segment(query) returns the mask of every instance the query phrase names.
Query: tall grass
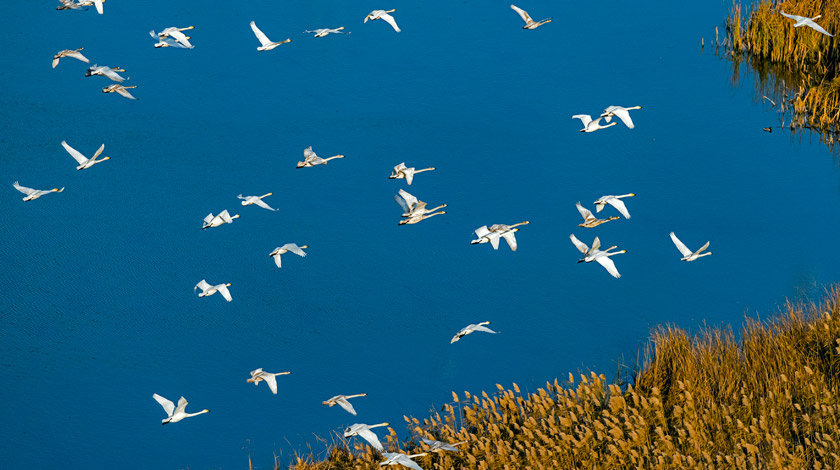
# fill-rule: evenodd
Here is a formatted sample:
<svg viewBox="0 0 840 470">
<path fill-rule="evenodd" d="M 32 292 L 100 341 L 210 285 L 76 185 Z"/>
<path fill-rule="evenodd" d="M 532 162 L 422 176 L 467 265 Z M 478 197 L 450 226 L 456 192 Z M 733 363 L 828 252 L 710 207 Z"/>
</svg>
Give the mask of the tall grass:
<svg viewBox="0 0 840 470">
<path fill-rule="evenodd" d="M 445 452 L 415 459 L 425 470 L 462 468 L 477 469 L 637 468 L 654 469 L 715 468 L 744 469 L 809 469 L 840 468 L 840 304 L 840 290 L 831 289 L 822 305 L 787 306 L 784 312 L 770 321 L 746 319 L 738 338 L 729 328 L 706 328 L 693 335 L 672 326 L 664 326 L 653 332 L 643 359 L 629 385 L 620 386 L 595 373 L 570 376 L 561 383 L 557 379 L 532 393 L 523 393 L 515 383 L 509 390 L 499 384 L 492 394 L 453 393 L 453 401 L 427 418 L 404 417 L 411 439 L 401 443 L 394 429 L 389 428 L 386 449 L 416 452 L 426 448 L 418 437 L 454 442 L 465 441 L 459 453 Z M 336 444 L 326 459 L 299 458 L 291 467 L 300 470 L 353 469 L 375 469 L 383 458 L 369 447 L 356 442 L 352 450 Z"/>
<path fill-rule="evenodd" d="M 840 2 L 833 0 L 812 0 L 786 1 L 765 0 L 752 3 L 747 9 L 739 3 L 734 3 L 726 20 L 726 33 L 722 45 L 727 54 L 734 58 L 736 76 L 739 62 L 745 59 L 757 70 L 769 71 L 784 78 L 781 94 L 778 89 L 763 92 L 772 96 L 779 105 L 782 124 L 793 130 L 808 129 L 819 133 L 824 141 L 833 147 L 840 133 L 840 49 L 837 45 L 837 39 L 821 34 L 806 26 L 793 28 L 794 21 L 781 15 L 781 11 L 791 14 L 810 17 L 821 15 L 817 22 L 832 34 L 840 34 Z"/>
</svg>

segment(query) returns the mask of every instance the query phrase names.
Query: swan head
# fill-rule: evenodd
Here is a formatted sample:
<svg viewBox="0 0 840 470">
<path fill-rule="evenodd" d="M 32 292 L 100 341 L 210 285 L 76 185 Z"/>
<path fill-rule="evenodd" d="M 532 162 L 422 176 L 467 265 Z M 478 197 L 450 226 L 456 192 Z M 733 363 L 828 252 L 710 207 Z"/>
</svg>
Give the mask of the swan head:
<svg viewBox="0 0 840 470">
<path fill-rule="evenodd" d="M 577 263 L 581 263 L 585 261 L 585 258 L 581 258 L 583 259 L 579 259 L 577 262 Z"/>
</svg>

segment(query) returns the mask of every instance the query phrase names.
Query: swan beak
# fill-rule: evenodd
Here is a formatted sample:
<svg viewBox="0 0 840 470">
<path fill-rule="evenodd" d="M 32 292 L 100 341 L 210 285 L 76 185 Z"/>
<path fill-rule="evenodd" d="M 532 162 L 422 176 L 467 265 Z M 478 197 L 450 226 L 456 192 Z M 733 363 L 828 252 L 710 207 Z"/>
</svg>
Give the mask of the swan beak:
<svg viewBox="0 0 840 470">
<path fill-rule="evenodd" d="M 577 263 L 581 263 L 584 262 L 584 259 L 581 259 L 577 261 Z"/>
<path fill-rule="evenodd" d="M 226 286 L 231 286 L 232 284 L 231 283 L 227 283 Z"/>
<path fill-rule="evenodd" d="M 307 245 L 305 245 L 301 248 L 305 248 L 307 249 L 310 247 Z"/>
<path fill-rule="evenodd" d="M 206 412 L 210 412 L 210 410 L 208 409 L 203 409 L 205 410 L 201 410 L 206 413 Z"/>
</svg>

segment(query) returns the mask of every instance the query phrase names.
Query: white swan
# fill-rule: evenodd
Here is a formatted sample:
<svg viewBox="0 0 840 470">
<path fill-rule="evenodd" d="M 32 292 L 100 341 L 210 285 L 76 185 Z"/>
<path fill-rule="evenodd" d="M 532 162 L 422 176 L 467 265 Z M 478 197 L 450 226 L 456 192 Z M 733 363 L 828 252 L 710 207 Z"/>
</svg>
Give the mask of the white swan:
<svg viewBox="0 0 840 470">
<path fill-rule="evenodd" d="M 274 193 L 270 192 L 261 196 L 245 196 L 243 197 L 241 193 L 237 197 L 242 200 L 241 205 L 245 206 L 254 204 L 265 209 L 275 211 L 278 209 L 273 209 L 266 203 L 262 199 L 273 194 Z"/>
<path fill-rule="evenodd" d="M 576 206 L 580 214 L 584 218 L 584 222 L 577 225 L 581 227 L 591 228 L 610 221 L 614 220 L 621 218 L 617 216 L 611 216 L 606 219 L 599 219 L 593 215 L 590 211 L 582 206 L 580 202 L 576 202 Z"/>
<path fill-rule="evenodd" d="M 59 59 L 66 57 L 71 57 L 79 60 L 86 63 L 89 63 L 89 59 L 79 52 L 85 48 L 81 48 L 73 50 L 64 50 L 60 51 L 54 55 L 52 62 L 52 68 L 56 68 L 59 63 Z"/>
<path fill-rule="evenodd" d="M 224 284 L 215 285 L 211 285 L 203 279 L 194 287 L 194 291 L 200 288 L 203 292 L 198 293 L 198 297 L 203 297 L 212 295 L 218 292 L 223 296 L 226 301 L 231 302 L 232 298 L 230 293 L 227 287 L 232 285 L 230 283 Z"/>
<path fill-rule="evenodd" d="M 19 185 L 17 181 L 13 183 L 13 187 L 25 195 L 25 197 L 21 199 L 24 201 L 30 201 L 38 198 L 44 195 L 54 192 L 62 192 L 64 189 L 64 187 L 60 188 L 54 188 L 50 190 L 37 190 Z"/>
<path fill-rule="evenodd" d="M 129 89 L 135 88 L 138 86 L 125 86 L 118 84 L 112 84 L 102 89 L 103 93 L 112 93 L 116 92 L 122 96 L 134 100 L 138 100 L 131 93 L 126 90 Z"/>
<path fill-rule="evenodd" d="M 791 19 L 795 20 L 797 22 L 792 26 L 797 27 L 804 26 L 808 26 L 817 31 L 828 36 L 833 37 L 833 35 L 829 33 L 823 28 L 819 25 L 813 21 L 822 16 L 818 15 L 812 18 L 805 17 L 794 15 L 787 14 L 783 11 L 779 12 L 784 16 Z"/>
<path fill-rule="evenodd" d="M 399 222 L 399 225 L 410 224 L 414 224 L 431 217 L 438 215 L 445 214 L 445 211 L 433 212 L 448 206 L 445 204 L 440 205 L 432 209 L 428 209 L 426 203 L 418 199 L 404 190 L 400 189 L 399 194 L 394 197 L 396 201 L 405 212 L 401 215 L 404 219 Z"/>
<path fill-rule="evenodd" d="M 98 66 L 96 63 L 88 68 L 85 74 L 87 77 L 95 75 L 99 75 L 104 76 L 114 81 L 119 82 L 123 82 L 125 79 L 116 72 L 125 72 L 125 70 L 121 68 L 117 67 L 113 68 L 105 66 Z"/>
<path fill-rule="evenodd" d="M 297 162 L 296 168 L 312 167 L 313 166 L 322 164 L 326 165 L 329 160 L 336 159 L 344 158 L 344 155 L 341 154 L 326 158 L 321 158 L 312 150 L 312 146 L 307 147 L 309 148 L 304 149 L 304 161 Z"/>
<path fill-rule="evenodd" d="M 276 264 L 278 268 L 281 268 L 281 255 L 290 252 L 302 257 L 306 257 L 306 253 L 302 249 L 309 248 L 308 245 L 299 246 L 294 243 L 288 243 L 280 247 L 275 248 L 268 256 L 273 257 Z"/>
<path fill-rule="evenodd" d="M 104 12 L 103 5 L 104 0 L 79 0 L 78 5 L 82 7 L 91 6 L 95 6 L 97 11 L 101 16 Z"/>
<path fill-rule="evenodd" d="M 259 368 L 250 372 L 251 378 L 247 379 L 246 378 L 246 382 L 255 384 L 257 387 L 260 381 L 265 381 L 268 385 L 272 393 L 276 395 L 277 393 L 277 385 L 276 381 L 275 376 L 282 375 L 289 375 L 291 372 L 270 373 L 266 372 L 261 368 Z"/>
<path fill-rule="evenodd" d="M 72 0 L 59 0 L 60 5 L 56 7 L 56 10 L 69 10 L 71 9 L 76 10 L 83 9 L 81 4 L 77 3 Z M 87 10 L 86 8 L 83 10 Z"/>
<path fill-rule="evenodd" d="M 394 167 L 392 173 L 389 177 L 389 179 L 406 179 L 407 184 L 411 185 L 415 174 L 422 172 L 435 170 L 434 166 L 418 170 L 412 167 L 406 167 L 404 162 Z"/>
<path fill-rule="evenodd" d="M 619 106 L 608 106 L 601 115 L 605 120 L 606 122 L 610 122 L 613 116 L 617 116 L 628 128 L 632 129 L 634 128 L 634 124 L 630 116 L 629 111 L 632 110 L 641 109 L 641 106 L 636 106 L 627 108 Z"/>
<path fill-rule="evenodd" d="M 191 49 L 195 47 L 189 42 L 190 37 L 183 34 L 182 31 L 194 29 L 193 25 L 185 28 L 170 27 L 166 28 L 159 33 L 157 33 L 153 30 L 149 31 L 150 36 L 159 41 L 153 46 L 158 48 L 166 47 L 187 48 Z"/>
<path fill-rule="evenodd" d="M 304 33 L 314 33 L 314 38 L 319 38 L 324 37 L 332 33 L 339 34 L 350 34 L 350 32 L 342 32 L 346 28 L 342 27 L 332 29 L 328 28 L 323 28 L 312 30 L 305 30 Z"/>
<path fill-rule="evenodd" d="M 626 219 L 630 219 L 630 214 L 621 198 L 630 197 L 634 197 L 635 193 L 627 193 L 629 194 L 617 195 L 606 195 L 601 197 L 593 203 L 596 205 L 596 212 L 601 212 L 604 208 L 606 204 L 610 204 L 620 212 Z"/>
<path fill-rule="evenodd" d="M 492 330 L 483 325 L 488 325 L 492 322 L 488 321 L 477 324 L 470 324 L 458 331 L 455 335 L 451 340 L 450 345 L 458 341 L 463 337 L 477 331 L 490 333 L 497 334 L 498 332 Z"/>
<path fill-rule="evenodd" d="M 421 438 L 422 442 L 430 447 L 429 451 L 434 452 L 441 452 L 446 451 L 459 452 L 459 450 L 456 446 L 464 443 L 467 441 L 462 441 L 451 444 L 435 440 L 431 440 L 423 438 Z"/>
<path fill-rule="evenodd" d="M 695 252 L 693 252 L 684 245 L 676 236 L 674 232 L 670 232 L 670 236 L 673 242 L 677 248 L 683 256 L 681 260 L 689 262 L 697 259 L 704 256 L 711 255 L 713 252 L 700 253 L 709 247 L 710 243 L 709 241 L 699 249 Z"/>
<path fill-rule="evenodd" d="M 226 223 L 232 223 L 233 219 L 240 217 L 239 215 L 230 216 L 227 210 L 224 210 L 215 216 L 211 213 L 204 218 L 203 225 L 202 229 L 217 227 L 222 225 Z"/>
<path fill-rule="evenodd" d="M 251 21 L 250 24 L 252 30 L 257 38 L 261 44 L 257 49 L 259 51 L 268 51 L 273 49 L 281 45 L 292 41 L 288 37 L 285 41 L 276 42 L 272 42 L 256 25 L 254 21 Z"/>
<path fill-rule="evenodd" d="M 515 11 L 516 11 L 526 24 L 523 27 L 523 29 L 534 29 L 544 24 L 551 22 L 552 20 L 551 18 L 547 18 L 537 22 L 534 21 L 527 12 L 516 6 L 512 4 L 509 6 Z"/>
<path fill-rule="evenodd" d="M 578 260 L 578 263 L 585 262 L 587 263 L 595 261 L 602 265 L 613 277 L 617 278 L 621 277 L 613 261 L 608 257 L 618 254 L 626 253 L 626 249 L 616 252 L 609 252 L 618 246 L 613 246 L 603 251 L 600 250 L 600 241 L 598 237 L 595 237 L 591 248 L 579 240 L 572 234 L 570 239 L 580 252 L 584 254 L 584 258 Z"/>
<path fill-rule="evenodd" d="M 173 402 L 155 393 L 153 397 L 163 408 L 167 414 L 168 417 L 162 420 L 162 425 L 169 423 L 174 423 L 180 421 L 185 418 L 195 416 L 209 412 L 209 410 L 205 409 L 195 413 L 186 413 L 185 408 L 189 402 L 182 396 L 179 400 L 176 408 Z"/>
<path fill-rule="evenodd" d="M 490 243 L 494 250 L 498 250 L 499 242 L 499 238 L 504 238 L 508 244 L 512 251 L 517 251 L 517 245 L 514 233 L 519 230 L 518 226 L 529 224 L 529 221 L 524 221 L 513 225 L 495 224 L 489 227 L 485 226 L 480 227 L 474 231 L 478 238 L 470 243 L 475 244 Z"/>
<path fill-rule="evenodd" d="M 392 26 L 395 31 L 399 33 L 401 31 L 396 22 L 394 18 L 389 13 L 395 12 L 397 9 L 392 9 L 387 11 L 383 10 L 374 10 L 368 14 L 365 18 L 363 22 L 365 23 L 369 20 L 376 20 L 381 19 L 385 21 Z"/>
<path fill-rule="evenodd" d="M 346 428 L 344 432 L 344 436 L 346 439 L 355 435 L 361 437 L 371 444 L 375 449 L 381 452 L 383 448 L 376 434 L 371 431 L 370 429 L 389 425 L 389 423 L 385 422 L 380 424 L 369 425 L 357 423 Z"/>
<path fill-rule="evenodd" d="M 87 169 L 95 164 L 111 159 L 107 156 L 101 159 L 97 160 L 97 158 L 102 152 L 104 150 L 105 144 L 103 143 L 94 154 L 92 158 L 88 159 L 78 151 L 67 144 L 65 140 L 60 143 L 65 149 L 79 164 L 77 170 Z"/>
<path fill-rule="evenodd" d="M 615 121 L 603 126 L 600 123 L 601 117 L 595 120 L 592 120 L 591 116 L 586 114 L 581 114 L 572 116 L 573 119 L 579 119 L 582 121 L 584 128 L 579 131 L 582 132 L 587 132 L 587 133 L 596 131 L 600 129 L 604 129 L 611 126 L 616 125 Z"/>
<path fill-rule="evenodd" d="M 410 455 L 401 453 L 383 453 L 382 455 L 387 459 L 379 464 L 381 466 L 393 466 L 398 465 L 410 468 L 414 470 L 424 470 L 417 463 L 412 460 L 413 458 L 427 455 L 426 453 L 422 453 Z"/>
<path fill-rule="evenodd" d="M 348 395 L 338 395 L 331 398 L 327 400 L 322 402 L 322 404 L 327 406 L 332 407 L 337 404 L 338 405 L 351 414 L 355 416 L 357 414 L 352 404 L 348 401 L 350 398 L 361 397 L 365 397 L 367 393 L 360 393 L 362 394 Z"/>
</svg>

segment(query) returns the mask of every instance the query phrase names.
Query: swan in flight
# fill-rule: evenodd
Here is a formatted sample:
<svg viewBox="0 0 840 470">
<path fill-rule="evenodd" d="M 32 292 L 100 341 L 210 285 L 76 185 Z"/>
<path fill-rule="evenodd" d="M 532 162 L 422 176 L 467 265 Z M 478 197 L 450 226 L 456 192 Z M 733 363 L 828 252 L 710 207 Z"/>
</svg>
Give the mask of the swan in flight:
<svg viewBox="0 0 840 470">
<path fill-rule="evenodd" d="M 534 29 L 544 24 L 551 22 L 552 20 L 551 18 L 547 18 L 537 22 L 534 21 L 527 12 L 516 6 L 512 4 L 509 6 L 515 11 L 516 11 L 526 24 L 523 27 L 523 29 Z"/>
<path fill-rule="evenodd" d="M 275 248 L 268 256 L 273 257 L 276 264 L 278 268 L 281 268 L 281 255 L 290 252 L 302 257 L 306 257 L 306 253 L 302 250 L 310 247 L 307 245 L 299 246 L 294 243 L 288 243 L 280 247 Z"/>
<path fill-rule="evenodd" d="M 245 206 L 254 204 L 265 209 L 275 211 L 278 209 L 273 209 L 266 203 L 262 199 L 273 194 L 274 193 L 270 192 L 261 196 L 247 196 L 243 197 L 241 193 L 237 197 L 242 200 L 241 205 Z"/>
<path fill-rule="evenodd" d="M 261 368 L 259 368 L 250 372 L 251 378 L 247 379 L 246 382 L 255 384 L 257 387 L 260 381 L 265 381 L 268 385 L 272 393 L 276 395 L 277 393 L 277 385 L 276 381 L 275 376 L 282 375 L 289 375 L 291 372 L 270 373 L 266 372 Z"/>
<path fill-rule="evenodd" d="M 600 251 L 600 239 L 596 236 L 594 240 L 591 248 L 571 234 L 570 239 L 580 252 L 584 254 L 584 258 L 578 260 L 578 263 L 596 261 L 600 264 L 615 278 L 620 278 L 620 275 L 612 260 L 608 257 L 618 254 L 626 253 L 626 249 L 616 252 L 609 251 L 618 247 L 614 246 L 602 251 Z"/>
<path fill-rule="evenodd" d="M 136 85 L 132 86 L 125 86 L 118 84 L 112 84 L 102 89 L 103 93 L 111 93 L 115 92 L 129 99 L 136 100 L 137 98 L 132 95 L 127 89 L 132 89 L 137 87 Z"/>
<path fill-rule="evenodd" d="M 319 38 L 324 37 L 332 33 L 339 34 L 350 34 L 350 32 L 343 32 L 344 28 L 343 26 L 338 28 L 333 29 L 327 28 L 323 28 L 312 30 L 307 30 L 302 33 L 314 33 L 314 38 Z"/>
<path fill-rule="evenodd" d="M 21 199 L 24 201 L 30 201 L 52 192 L 62 192 L 64 189 L 64 187 L 60 188 L 61 189 L 56 188 L 49 190 L 37 190 L 19 185 L 17 181 L 13 183 L 13 187 L 25 195 L 25 197 Z"/>
<path fill-rule="evenodd" d="M 79 0 L 77 4 L 81 7 L 95 6 L 97 11 L 101 16 L 104 12 L 103 7 L 103 2 L 106 0 Z"/>
<path fill-rule="evenodd" d="M 434 452 L 441 452 L 446 451 L 459 452 L 459 450 L 456 446 L 464 443 L 467 441 L 462 441 L 451 444 L 439 441 L 421 438 L 422 442 L 430 447 L 429 451 Z"/>
<path fill-rule="evenodd" d="M 594 216 L 590 211 L 582 206 L 580 202 L 575 204 L 579 212 L 584 219 L 584 222 L 577 225 L 581 227 L 591 228 L 610 221 L 612 220 L 621 219 L 617 216 L 611 216 L 606 219 L 599 219 Z"/>
<path fill-rule="evenodd" d="M 787 14 L 783 11 L 779 12 L 784 16 L 791 19 L 795 20 L 797 22 L 792 26 L 797 27 L 804 26 L 808 26 L 817 31 L 828 36 L 833 37 L 833 35 L 829 33 L 823 28 L 819 25 L 813 21 L 822 16 L 818 15 L 812 18 L 805 17 L 794 15 Z"/>
<path fill-rule="evenodd" d="M 250 25 L 255 35 L 262 45 L 257 48 L 258 51 L 268 51 L 273 49 L 285 43 L 291 42 L 290 37 L 283 41 L 277 42 L 272 42 L 256 25 L 254 21 L 250 21 Z"/>
<path fill-rule="evenodd" d="M 604 208 L 606 204 L 610 204 L 620 212 L 626 219 L 630 219 L 630 214 L 621 198 L 630 197 L 634 197 L 635 193 L 628 193 L 630 194 L 618 195 L 606 195 L 601 197 L 593 203 L 596 205 L 596 212 L 601 212 Z"/>
<path fill-rule="evenodd" d="M 704 256 L 711 255 L 712 252 L 701 253 L 709 247 L 710 243 L 709 241 L 699 249 L 695 252 L 693 252 L 684 245 L 676 236 L 673 231 L 672 233 L 671 231 L 670 236 L 673 242 L 677 248 L 683 256 L 681 260 L 689 262 L 697 259 Z"/>
<path fill-rule="evenodd" d="M 116 72 L 125 72 L 125 70 L 118 67 L 112 68 L 105 66 L 99 66 L 95 63 L 93 66 L 89 67 L 85 74 L 86 77 L 97 75 L 105 76 L 113 81 L 119 82 L 123 82 L 125 79 Z"/>
<path fill-rule="evenodd" d="M 224 297 L 226 301 L 231 302 L 232 298 L 230 293 L 227 287 L 232 285 L 229 283 L 212 286 L 203 279 L 194 287 L 194 291 L 200 288 L 203 291 L 197 295 L 200 297 L 203 297 L 212 295 L 218 292 Z"/>
<path fill-rule="evenodd" d="M 157 34 L 153 29 L 149 33 L 151 37 L 160 41 L 154 46 L 157 48 L 164 47 L 195 48 L 189 41 L 190 37 L 186 36 L 182 31 L 194 29 L 194 26 L 184 27 L 186 28 L 170 27 L 166 28 Z"/>
<path fill-rule="evenodd" d="M 81 48 L 73 50 L 64 50 L 60 51 L 54 55 L 52 63 L 52 68 L 56 68 L 59 63 L 59 59 L 66 57 L 71 57 L 79 60 L 86 63 L 89 63 L 89 59 L 79 52 L 85 48 Z"/>
<path fill-rule="evenodd" d="M 529 221 L 524 221 L 513 225 L 495 224 L 488 228 L 486 225 L 478 228 L 474 232 L 478 238 L 471 241 L 471 244 L 491 243 L 495 251 L 498 250 L 499 242 L 500 237 L 505 239 L 512 251 L 517 251 L 517 245 L 514 233 L 519 230 L 518 226 L 529 224 Z"/>
<path fill-rule="evenodd" d="M 365 392 L 360 394 L 350 395 L 338 395 L 331 398 L 327 400 L 322 402 L 322 404 L 327 406 L 332 407 L 337 404 L 338 405 L 351 414 L 355 416 L 357 414 L 352 404 L 348 401 L 350 398 L 361 397 L 367 396 Z"/>
<path fill-rule="evenodd" d="M 189 402 L 182 396 L 179 400 L 176 408 L 173 402 L 155 393 L 153 397 L 163 408 L 166 412 L 168 417 L 162 420 L 162 425 L 169 423 L 174 423 L 180 421 L 185 418 L 195 416 L 209 412 L 209 410 L 205 409 L 195 413 L 186 413 L 185 408 Z"/>
<path fill-rule="evenodd" d="M 572 116 L 573 119 L 579 119 L 582 121 L 584 128 L 579 131 L 582 132 L 593 132 L 598 130 L 607 128 L 617 124 L 613 122 L 603 126 L 600 123 L 601 117 L 593 121 L 590 115 L 582 114 Z"/>
<path fill-rule="evenodd" d="M 374 10 L 368 14 L 365 18 L 363 22 L 365 23 L 369 20 L 376 20 L 381 19 L 385 21 L 392 26 L 395 31 L 399 33 L 401 31 L 396 22 L 394 18 L 389 13 L 395 12 L 396 9 L 386 11 L 384 10 Z"/>
<path fill-rule="evenodd" d="M 398 465 L 410 468 L 414 470 L 424 470 L 417 463 L 412 460 L 413 458 L 428 455 L 425 453 L 415 454 L 411 455 L 400 453 L 383 453 L 382 455 L 387 459 L 379 464 L 381 466 L 394 466 Z"/>
<path fill-rule="evenodd" d="M 455 335 L 451 340 L 450 345 L 458 341 L 463 337 L 472 333 L 476 331 L 486 332 L 488 333 L 497 334 L 498 332 L 492 330 L 483 325 L 488 325 L 492 322 L 488 321 L 477 324 L 472 324 L 468 325 L 460 330 Z"/>
<path fill-rule="evenodd" d="M 393 168 L 392 174 L 388 177 L 391 179 L 406 179 L 407 184 L 410 185 L 412 184 L 413 178 L 416 173 L 435 170 L 434 166 L 418 170 L 412 167 L 410 168 L 406 167 L 404 161 Z"/>
<path fill-rule="evenodd" d="M 396 201 L 405 212 L 401 215 L 404 219 L 399 222 L 399 225 L 410 224 L 415 224 L 425 219 L 438 215 L 445 214 L 445 211 L 434 212 L 440 209 L 448 206 L 443 204 L 431 209 L 426 208 L 427 204 L 400 188 L 399 194 L 394 197 Z"/>
<path fill-rule="evenodd" d="M 203 225 L 202 229 L 217 227 L 226 223 L 232 223 L 232 220 L 239 217 L 239 215 L 230 216 L 229 212 L 226 210 L 224 210 L 215 216 L 211 213 L 207 215 L 204 219 Z"/>
<path fill-rule="evenodd" d="M 110 159 L 110 157 L 105 157 L 99 160 L 96 159 L 102 152 L 105 146 L 104 143 L 100 146 L 91 159 L 88 159 L 78 151 L 67 144 L 65 140 L 60 143 L 65 149 L 79 164 L 76 170 L 80 170 L 89 168 L 95 164 Z"/>
<path fill-rule="evenodd" d="M 296 168 L 313 167 L 311 166 L 322 164 L 326 165 L 329 160 L 335 159 L 344 158 L 344 155 L 339 154 L 325 159 L 317 156 L 317 154 L 312 150 L 312 146 L 307 147 L 309 148 L 304 149 L 304 161 L 297 162 Z"/>
<path fill-rule="evenodd" d="M 68 10 L 72 9 L 74 10 L 83 9 L 81 4 L 77 3 L 72 0 L 59 0 L 60 5 L 56 7 L 56 10 Z M 85 7 L 84 10 L 88 10 Z"/>
<path fill-rule="evenodd" d="M 354 436 L 358 436 L 364 439 L 369 443 L 377 450 L 381 452 L 384 449 L 376 434 L 371 431 L 370 429 L 389 425 L 389 423 L 385 422 L 380 424 L 369 425 L 356 423 L 348 427 L 344 430 L 344 437 L 347 438 Z"/>
<path fill-rule="evenodd" d="M 629 113 L 630 110 L 641 109 L 641 106 L 636 106 L 627 108 L 619 106 L 608 106 L 601 115 L 605 121 L 609 123 L 613 116 L 617 116 L 628 128 L 633 129 L 634 125 Z"/>
</svg>

